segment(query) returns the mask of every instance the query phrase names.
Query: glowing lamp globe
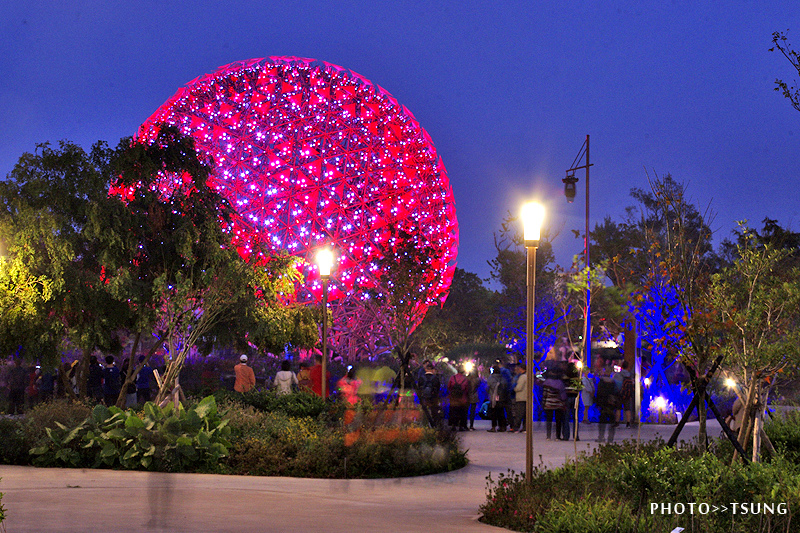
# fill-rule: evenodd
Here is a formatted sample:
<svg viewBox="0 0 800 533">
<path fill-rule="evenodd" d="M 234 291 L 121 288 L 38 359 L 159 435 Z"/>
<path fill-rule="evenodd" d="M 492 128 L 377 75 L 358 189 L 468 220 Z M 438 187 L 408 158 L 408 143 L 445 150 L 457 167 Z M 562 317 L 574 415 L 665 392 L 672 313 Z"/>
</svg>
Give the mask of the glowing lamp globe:
<svg viewBox="0 0 800 533">
<path fill-rule="evenodd" d="M 424 307 L 446 298 L 456 263 L 458 232 L 454 201 L 446 171 L 428 134 L 409 111 L 381 87 L 344 68 L 320 61 L 293 57 L 272 57 L 233 63 L 190 82 L 167 101 L 140 128 L 136 138 L 146 142 L 154 139 L 160 122 L 173 125 L 194 138 L 197 150 L 214 162 L 209 184 L 225 197 L 237 211 L 230 228 L 233 243 L 244 258 L 251 258 L 256 241 L 271 252 L 284 251 L 304 259 L 306 282 L 297 295 L 301 301 L 320 301 L 321 285 L 314 255 L 321 245 L 333 245 L 337 255 L 336 273 L 330 279 L 330 300 L 363 301 L 380 282 L 379 263 L 391 251 L 392 230 L 410 234 L 432 257 L 418 295 Z M 162 187 L 171 187 L 168 178 Z"/>
</svg>

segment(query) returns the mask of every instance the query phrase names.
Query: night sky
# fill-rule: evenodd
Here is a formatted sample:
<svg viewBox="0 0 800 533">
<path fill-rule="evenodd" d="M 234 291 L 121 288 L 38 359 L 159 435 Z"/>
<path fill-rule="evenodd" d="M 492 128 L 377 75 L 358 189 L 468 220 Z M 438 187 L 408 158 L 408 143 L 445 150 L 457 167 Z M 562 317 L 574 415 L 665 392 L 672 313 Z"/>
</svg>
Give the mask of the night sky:
<svg viewBox="0 0 800 533">
<path fill-rule="evenodd" d="M 455 197 L 460 229 L 459 267 L 488 278 L 488 262 L 495 254 L 493 237 L 508 210 L 516 213 L 524 200 L 537 198 L 546 204 L 550 228 L 560 232 L 554 243 L 559 263 L 565 265 L 583 247 L 570 230 L 584 227 L 584 172 L 579 170 L 578 197 L 573 205 L 564 201 L 562 180 L 588 133 L 591 137 L 591 223 L 621 218 L 632 187 L 647 188 L 646 175 L 668 174 L 689 185 L 688 194 L 703 210 L 710 205 L 715 214 L 715 241 L 729 236 L 737 220 L 747 219 L 758 228 L 767 216 L 796 231 L 800 230 L 800 162 L 800 115 L 774 88 L 775 79 L 797 80 L 790 64 L 777 52 L 770 53 L 772 31 L 789 31 L 789 37 L 800 49 L 800 10 L 796 1 L 571 2 L 548 0 L 533 2 L 344 2 L 312 0 L 242 2 L 236 1 L 4 1 L 0 5 L 0 176 L 7 175 L 20 155 L 42 141 L 72 140 L 88 149 L 98 139 L 113 145 L 130 134 L 185 83 L 233 61 L 282 55 L 315 58 L 351 69 L 386 89 L 411 111 L 429 133 L 446 166 Z"/>
</svg>

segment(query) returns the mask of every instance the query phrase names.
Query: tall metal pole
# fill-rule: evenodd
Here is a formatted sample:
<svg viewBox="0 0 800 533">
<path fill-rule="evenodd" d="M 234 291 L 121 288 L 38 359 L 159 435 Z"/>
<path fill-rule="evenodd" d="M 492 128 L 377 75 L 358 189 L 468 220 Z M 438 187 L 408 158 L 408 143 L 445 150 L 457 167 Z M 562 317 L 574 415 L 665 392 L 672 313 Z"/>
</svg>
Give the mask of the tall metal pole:
<svg viewBox="0 0 800 533">
<path fill-rule="evenodd" d="M 532 424 L 533 408 L 534 360 L 535 292 L 536 266 L 536 246 L 527 246 L 527 313 L 526 336 L 526 377 L 527 383 L 526 416 L 525 426 L 526 430 L 526 472 L 525 479 L 527 483 L 532 483 L 533 459 L 533 429 Z"/>
<path fill-rule="evenodd" d="M 585 360 L 587 365 L 591 365 L 591 333 L 592 329 L 591 324 L 591 282 L 590 239 L 589 227 L 590 213 L 589 190 L 590 192 L 589 181 L 590 160 L 589 157 L 589 136 L 587 133 L 586 140 L 585 164 L 586 176 L 586 194 L 585 211 L 586 215 L 585 226 L 585 246 L 587 273 L 587 300 L 585 322 Z"/>
<path fill-rule="evenodd" d="M 322 399 L 327 399 L 327 304 L 328 282 L 328 276 L 321 276 L 322 280 L 323 295 L 322 304 L 322 339 L 321 386 Z"/>
<path fill-rule="evenodd" d="M 565 192 L 568 202 L 572 202 L 575 196 L 575 184 L 578 180 L 574 175 L 575 170 L 585 169 L 586 173 L 586 192 L 585 215 L 585 252 L 587 271 L 587 291 L 585 315 L 584 348 L 584 363 L 591 366 L 591 278 L 590 235 L 590 228 L 589 224 L 590 218 L 590 195 L 589 176 L 591 163 L 590 162 L 589 145 L 590 137 L 587 133 L 585 142 L 581 148 L 573 163 L 571 168 L 567 169 L 567 176 L 562 180 L 565 184 Z M 585 158 L 585 165 L 579 166 L 580 161 Z"/>
</svg>

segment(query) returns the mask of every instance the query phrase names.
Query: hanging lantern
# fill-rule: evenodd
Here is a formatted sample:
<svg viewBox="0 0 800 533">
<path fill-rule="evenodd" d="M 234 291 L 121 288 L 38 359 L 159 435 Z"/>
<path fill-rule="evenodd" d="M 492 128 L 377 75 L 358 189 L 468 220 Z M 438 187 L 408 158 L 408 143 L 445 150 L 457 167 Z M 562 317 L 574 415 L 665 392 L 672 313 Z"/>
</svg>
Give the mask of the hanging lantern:
<svg viewBox="0 0 800 533">
<path fill-rule="evenodd" d="M 573 203 L 576 195 L 576 184 L 578 180 L 573 174 L 567 176 L 561 181 L 565 184 L 564 191 L 565 195 L 567 199 L 568 203 Z"/>
</svg>

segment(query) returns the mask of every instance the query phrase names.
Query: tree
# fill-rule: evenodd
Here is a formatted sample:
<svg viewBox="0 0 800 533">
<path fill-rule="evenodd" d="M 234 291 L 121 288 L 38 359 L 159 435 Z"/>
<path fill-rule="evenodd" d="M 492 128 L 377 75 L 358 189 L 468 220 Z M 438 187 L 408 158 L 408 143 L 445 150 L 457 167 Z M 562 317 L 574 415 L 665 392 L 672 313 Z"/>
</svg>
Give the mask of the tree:
<svg viewBox="0 0 800 533">
<path fill-rule="evenodd" d="M 710 304 L 717 309 L 726 325 L 726 334 L 720 338 L 720 348 L 726 356 L 726 365 L 742 386 L 745 419 L 740 428 L 739 440 L 742 445 L 752 435 L 754 461 L 758 461 L 761 439 L 761 424 L 769 392 L 785 370 L 797 368 L 800 357 L 800 270 L 797 266 L 782 268 L 791 252 L 762 239 L 742 224 L 737 246 L 738 257 L 731 266 L 712 276 Z"/>
<path fill-rule="evenodd" d="M 502 287 L 496 297 L 496 309 L 498 340 L 504 344 L 510 345 L 514 351 L 525 354 L 527 314 L 527 255 L 522 234 L 522 226 L 518 216 L 508 213 L 495 237 L 496 257 L 489 262 L 491 269 L 491 278 Z M 551 241 L 555 237 L 544 227 L 536 254 L 535 329 L 535 341 L 538 352 L 553 343 L 561 316 L 556 311 L 558 269 L 552 267 L 554 260 Z"/>
<path fill-rule="evenodd" d="M 200 343 L 207 349 L 222 340 L 241 346 L 251 343 L 262 348 L 274 348 L 276 342 L 292 340 L 300 344 L 310 344 L 311 310 L 287 305 L 279 295 L 294 292 L 294 283 L 300 281 L 294 258 L 272 257 L 264 251 L 252 254 L 248 264 L 232 246 L 228 226 L 231 210 L 227 202 L 207 184 L 210 168 L 198 157 L 192 138 L 181 134 L 175 128 L 163 126 L 150 144 L 122 140 L 113 162 L 118 178 L 111 190 L 124 199 L 125 207 L 113 232 L 97 233 L 107 236 L 105 260 L 106 280 L 116 296 L 130 305 L 132 329 L 137 332 L 134 350 L 140 337 L 151 332 L 158 340 L 157 345 L 166 345 L 168 365 L 156 398 L 159 402 L 171 391 L 189 352 Z M 148 358 L 136 366 L 130 365 L 126 383 L 132 383 Z"/>
<path fill-rule="evenodd" d="M 657 177 L 650 181 L 651 193 L 634 188 L 631 195 L 639 201 L 639 214 L 638 229 L 641 233 L 644 248 L 636 253 L 645 254 L 648 266 L 639 290 L 632 294 L 632 306 L 635 316 L 646 326 L 648 310 L 653 302 L 657 303 L 653 316 L 672 321 L 672 328 L 661 327 L 645 330 L 645 337 L 654 345 L 661 345 L 663 354 L 677 356 L 693 375 L 693 392 L 698 397 L 699 433 L 700 445 L 705 445 L 707 439 L 705 390 L 698 380 L 710 367 L 716 346 L 719 323 L 718 313 L 708 302 L 707 297 L 711 275 L 718 262 L 710 243 L 712 233 L 709 226 L 713 217 L 708 210 L 702 215 L 686 196 L 686 186 L 675 181 L 669 174 L 662 179 Z M 669 302 L 670 307 L 661 307 L 662 302 Z M 629 216 L 637 211 L 631 210 Z"/>
<path fill-rule="evenodd" d="M 793 49 L 789 43 L 788 38 L 784 32 L 774 32 L 772 37 L 773 47 L 768 50 L 773 51 L 779 51 L 790 63 L 795 71 L 800 75 L 800 53 Z M 775 91 L 781 92 L 785 98 L 789 99 L 790 103 L 796 110 L 800 111 L 800 89 L 795 85 L 790 85 L 780 79 L 776 79 L 775 84 L 776 84 Z"/>
<path fill-rule="evenodd" d="M 495 294 L 484 286 L 480 278 L 475 274 L 456 267 L 448 297 L 442 307 L 433 306 L 428 311 L 423 321 L 420 325 L 416 343 L 424 355 L 431 353 L 443 354 L 462 344 L 479 344 L 488 343 L 494 340 L 494 306 Z"/>
<path fill-rule="evenodd" d="M 423 235 L 392 225 L 389 229 L 388 249 L 377 265 L 380 285 L 372 291 L 371 301 L 366 304 L 382 322 L 382 330 L 388 332 L 392 348 L 399 360 L 401 368 L 400 377 L 400 390 L 402 395 L 406 386 L 405 380 L 408 373 L 415 340 L 413 336 L 416 328 L 422 321 L 429 307 L 441 303 L 431 299 L 429 290 L 435 274 L 429 267 L 433 260 L 433 249 L 426 243 Z"/>
<path fill-rule="evenodd" d="M 6 180 L 0 184 L 1 226 L 7 246 L 10 278 L 4 284 L 8 296 L 24 303 L 26 313 L 3 313 L 3 320 L 9 320 L 2 329 L 0 344 L 9 349 L 17 348 L 28 358 L 51 364 L 60 359 L 60 352 L 67 344 L 80 350 L 84 357 L 79 372 L 79 382 L 83 393 L 89 354 L 97 348 L 114 351 L 120 347 L 114 334 L 124 316 L 124 306 L 110 295 L 101 280 L 98 243 L 90 231 L 92 213 L 109 213 L 115 200 L 107 198 L 110 151 L 104 143 L 96 143 L 89 155 L 76 145 L 63 140 L 56 149 L 47 144 L 38 145 L 36 154 L 24 153 Z"/>
</svg>

